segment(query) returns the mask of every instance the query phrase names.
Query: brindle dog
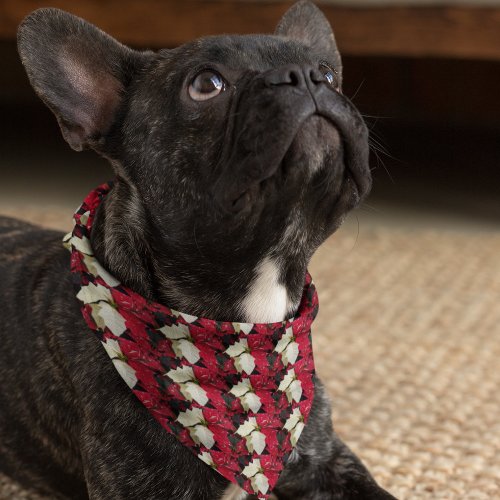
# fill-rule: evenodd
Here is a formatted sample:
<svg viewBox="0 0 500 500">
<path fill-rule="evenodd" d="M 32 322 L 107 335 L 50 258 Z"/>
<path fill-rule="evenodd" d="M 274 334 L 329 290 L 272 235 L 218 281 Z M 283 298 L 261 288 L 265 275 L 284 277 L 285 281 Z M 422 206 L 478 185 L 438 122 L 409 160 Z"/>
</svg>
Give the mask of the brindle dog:
<svg viewBox="0 0 500 500">
<path fill-rule="evenodd" d="M 233 321 L 260 322 L 280 321 L 294 314 L 300 300 L 306 267 L 315 249 L 339 226 L 344 217 L 369 191 L 368 132 L 359 112 L 341 92 L 342 65 L 331 28 L 322 13 L 311 3 L 299 2 L 286 13 L 273 35 L 205 37 L 172 50 L 138 52 L 127 48 L 87 22 L 57 9 L 39 9 L 26 18 L 19 29 L 19 51 L 33 88 L 56 116 L 65 139 L 76 150 L 91 148 L 111 161 L 117 179 L 98 212 L 91 237 L 96 256 L 120 281 L 146 297 L 194 315 Z M 0 221 L 0 375 L 0 464 L 2 472 L 57 499 L 188 499 L 247 498 L 162 429 L 123 382 L 95 335 L 87 328 L 73 290 L 68 251 L 62 247 L 62 234 L 3 217 Z M 332 430 L 330 404 L 318 379 L 311 417 L 273 493 L 280 499 L 387 499 L 394 498 L 378 486 L 367 470 Z"/>
</svg>

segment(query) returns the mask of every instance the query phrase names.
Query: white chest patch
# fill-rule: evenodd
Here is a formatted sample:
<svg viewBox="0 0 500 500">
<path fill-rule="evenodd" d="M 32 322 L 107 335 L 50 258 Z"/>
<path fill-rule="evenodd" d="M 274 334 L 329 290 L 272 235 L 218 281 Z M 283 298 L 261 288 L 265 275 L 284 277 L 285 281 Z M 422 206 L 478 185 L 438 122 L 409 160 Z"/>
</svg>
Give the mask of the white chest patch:
<svg viewBox="0 0 500 500">
<path fill-rule="evenodd" d="M 268 323 L 282 321 L 286 318 L 287 312 L 291 310 L 292 305 L 290 302 L 285 286 L 279 283 L 280 274 L 278 265 L 271 257 L 265 257 L 258 265 L 256 269 L 256 276 L 240 306 L 245 318 L 245 321 L 253 323 Z"/>
</svg>

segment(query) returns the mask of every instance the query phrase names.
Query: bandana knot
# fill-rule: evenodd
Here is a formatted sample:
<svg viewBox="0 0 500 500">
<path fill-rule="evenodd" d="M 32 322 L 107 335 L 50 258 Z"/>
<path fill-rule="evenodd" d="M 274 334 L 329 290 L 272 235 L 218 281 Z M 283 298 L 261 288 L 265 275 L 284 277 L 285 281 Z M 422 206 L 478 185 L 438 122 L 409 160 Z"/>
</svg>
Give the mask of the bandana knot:
<svg viewBox="0 0 500 500">
<path fill-rule="evenodd" d="M 302 300 L 296 316 L 284 321 L 266 324 L 219 321 L 189 315 L 150 301 L 123 285 L 101 266 L 93 254 L 90 242 L 90 234 L 97 207 L 112 187 L 105 183 L 90 193 L 74 216 L 75 224 L 73 231 L 65 239 L 65 244 L 71 252 L 71 266 L 84 319 L 100 340 L 119 374 L 133 392 L 165 430 L 172 434 L 185 446 L 224 477 L 260 499 L 268 498 L 308 419 L 314 396 L 314 363 L 311 340 L 311 325 L 318 311 L 317 294 L 310 275 L 306 275 Z"/>
</svg>

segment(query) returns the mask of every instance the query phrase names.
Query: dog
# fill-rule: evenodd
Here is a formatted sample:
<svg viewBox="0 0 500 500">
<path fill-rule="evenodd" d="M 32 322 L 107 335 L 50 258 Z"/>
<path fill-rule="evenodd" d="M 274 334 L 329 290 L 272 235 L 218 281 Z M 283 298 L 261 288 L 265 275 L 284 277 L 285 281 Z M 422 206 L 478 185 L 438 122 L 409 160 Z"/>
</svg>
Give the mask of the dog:
<svg viewBox="0 0 500 500">
<path fill-rule="evenodd" d="M 273 35 L 215 36 L 198 39 L 174 49 L 141 52 L 126 47 L 92 25 L 68 13 L 52 8 L 36 10 L 23 21 L 18 32 L 19 53 L 33 88 L 55 115 L 65 139 L 77 152 L 88 147 L 109 160 L 117 178 L 96 214 L 91 237 L 92 250 L 103 267 L 144 298 L 196 316 L 243 322 L 276 323 L 294 315 L 299 306 L 308 262 L 319 245 L 340 226 L 346 214 L 368 194 L 371 182 L 368 160 L 368 131 L 359 112 L 342 93 L 342 64 L 331 27 L 318 8 L 303 0 L 288 9 Z M 0 297 L 1 307 L 0 392 L 0 470 L 22 484 L 57 499 L 248 499 L 255 498 L 207 466 L 160 426 L 127 387 L 84 320 L 73 288 L 69 253 L 62 247 L 62 234 L 4 217 L 0 218 Z M 320 381 L 315 377 L 314 399 L 308 421 L 272 492 L 279 500 L 360 499 L 394 499 L 377 484 L 368 471 L 332 430 L 330 403 Z"/>
</svg>

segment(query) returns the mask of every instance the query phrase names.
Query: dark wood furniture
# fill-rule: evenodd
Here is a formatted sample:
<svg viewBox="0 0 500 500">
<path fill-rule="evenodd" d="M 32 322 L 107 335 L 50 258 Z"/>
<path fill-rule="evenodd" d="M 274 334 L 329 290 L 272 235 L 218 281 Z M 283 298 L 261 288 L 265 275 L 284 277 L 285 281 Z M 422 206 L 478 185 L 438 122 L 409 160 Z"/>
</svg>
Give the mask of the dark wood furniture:
<svg viewBox="0 0 500 500">
<path fill-rule="evenodd" d="M 277 1 L 141 0 L 50 0 L 0 0 L 0 39 L 11 39 L 15 37 L 16 27 L 26 14 L 38 7 L 49 5 L 70 11 L 98 25 L 104 30 L 126 43 L 144 47 L 164 47 L 173 46 L 199 36 L 224 32 L 245 33 L 271 31 L 282 14 L 292 2 Z M 500 1 L 498 7 L 448 6 L 391 6 L 377 7 L 339 6 L 329 3 L 319 4 L 333 24 L 341 50 L 344 55 L 361 55 L 458 58 L 500 60 Z"/>
</svg>

